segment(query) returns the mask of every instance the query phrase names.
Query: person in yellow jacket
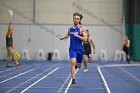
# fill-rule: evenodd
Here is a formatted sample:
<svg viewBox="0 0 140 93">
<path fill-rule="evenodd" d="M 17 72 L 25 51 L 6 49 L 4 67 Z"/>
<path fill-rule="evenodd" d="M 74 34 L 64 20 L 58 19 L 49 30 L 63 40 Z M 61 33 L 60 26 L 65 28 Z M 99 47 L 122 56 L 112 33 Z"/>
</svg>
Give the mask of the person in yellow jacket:
<svg viewBox="0 0 140 93">
<path fill-rule="evenodd" d="M 12 65 L 10 63 L 12 57 L 14 60 L 14 64 L 15 62 L 16 67 L 20 67 L 21 66 L 19 62 L 18 63 L 18 59 L 20 59 L 20 55 L 15 49 L 14 51 L 13 39 L 12 35 L 13 33 L 13 29 L 11 27 L 11 21 L 9 24 L 8 30 L 6 36 L 6 46 L 7 52 L 6 65 L 8 67 L 12 67 Z"/>
</svg>

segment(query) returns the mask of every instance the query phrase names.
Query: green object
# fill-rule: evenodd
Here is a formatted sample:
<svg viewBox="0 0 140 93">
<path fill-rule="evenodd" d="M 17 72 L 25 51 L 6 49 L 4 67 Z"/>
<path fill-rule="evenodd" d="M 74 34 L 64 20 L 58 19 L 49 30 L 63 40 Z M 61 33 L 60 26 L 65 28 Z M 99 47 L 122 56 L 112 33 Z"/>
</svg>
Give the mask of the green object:
<svg viewBox="0 0 140 93">
<path fill-rule="evenodd" d="M 12 47 L 13 41 L 12 34 L 9 38 L 6 34 L 6 46 L 9 47 L 9 46 Z"/>
<path fill-rule="evenodd" d="M 127 24 L 125 25 L 126 31 L 126 35 L 129 37 L 130 41 L 130 50 L 129 48 L 130 55 L 130 59 L 135 61 L 139 61 L 140 59 L 140 24 Z"/>
</svg>

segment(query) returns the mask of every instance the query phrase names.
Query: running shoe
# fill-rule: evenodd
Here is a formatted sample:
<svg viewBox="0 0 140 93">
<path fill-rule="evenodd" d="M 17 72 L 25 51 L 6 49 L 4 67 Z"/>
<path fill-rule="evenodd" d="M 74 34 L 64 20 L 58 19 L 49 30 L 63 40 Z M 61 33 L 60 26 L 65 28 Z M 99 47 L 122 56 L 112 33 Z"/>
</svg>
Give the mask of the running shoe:
<svg viewBox="0 0 140 93">
<path fill-rule="evenodd" d="M 6 67 L 12 67 L 12 65 L 11 64 L 7 64 Z"/>
<path fill-rule="evenodd" d="M 84 72 L 88 72 L 88 69 L 84 69 Z"/>
<path fill-rule="evenodd" d="M 72 81 L 72 84 L 76 84 L 76 80 L 74 78 Z"/>
<path fill-rule="evenodd" d="M 20 64 L 16 64 L 16 67 L 19 68 L 22 66 Z"/>
<path fill-rule="evenodd" d="M 76 69 L 79 67 L 75 66 L 75 70 Z"/>
</svg>

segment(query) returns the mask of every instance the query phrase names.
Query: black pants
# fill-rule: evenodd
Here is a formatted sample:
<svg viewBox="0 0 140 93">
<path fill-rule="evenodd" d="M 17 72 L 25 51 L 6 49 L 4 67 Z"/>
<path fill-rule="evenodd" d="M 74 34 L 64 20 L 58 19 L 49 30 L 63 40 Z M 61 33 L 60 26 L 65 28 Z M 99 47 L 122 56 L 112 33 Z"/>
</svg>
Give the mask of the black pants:
<svg viewBox="0 0 140 93">
<path fill-rule="evenodd" d="M 126 55 L 126 60 L 128 63 L 129 65 L 130 61 L 130 57 L 128 51 L 124 51 Z"/>
</svg>

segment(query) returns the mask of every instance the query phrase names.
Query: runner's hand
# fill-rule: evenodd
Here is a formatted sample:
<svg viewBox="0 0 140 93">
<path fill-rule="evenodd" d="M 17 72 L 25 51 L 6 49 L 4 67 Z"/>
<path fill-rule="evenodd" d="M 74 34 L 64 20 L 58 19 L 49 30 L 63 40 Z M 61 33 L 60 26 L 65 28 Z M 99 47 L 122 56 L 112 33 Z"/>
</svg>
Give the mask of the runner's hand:
<svg viewBox="0 0 140 93">
<path fill-rule="evenodd" d="M 63 40 L 65 38 L 60 38 L 60 40 Z"/>
</svg>

